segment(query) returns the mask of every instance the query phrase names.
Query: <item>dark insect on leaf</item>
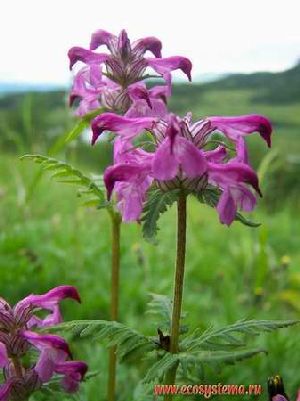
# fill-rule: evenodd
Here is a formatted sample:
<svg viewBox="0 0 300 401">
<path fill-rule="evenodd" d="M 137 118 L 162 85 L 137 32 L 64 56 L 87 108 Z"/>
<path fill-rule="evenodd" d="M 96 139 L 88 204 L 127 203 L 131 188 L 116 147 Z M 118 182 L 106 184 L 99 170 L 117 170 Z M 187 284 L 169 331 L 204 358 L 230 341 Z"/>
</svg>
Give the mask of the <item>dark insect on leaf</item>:
<svg viewBox="0 0 300 401">
<path fill-rule="evenodd" d="M 162 331 L 158 328 L 157 330 L 159 338 L 159 343 L 158 343 L 160 347 L 166 351 L 169 351 L 170 349 L 170 343 L 171 337 L 168 335 L 164 335 Z"/>
</svg>

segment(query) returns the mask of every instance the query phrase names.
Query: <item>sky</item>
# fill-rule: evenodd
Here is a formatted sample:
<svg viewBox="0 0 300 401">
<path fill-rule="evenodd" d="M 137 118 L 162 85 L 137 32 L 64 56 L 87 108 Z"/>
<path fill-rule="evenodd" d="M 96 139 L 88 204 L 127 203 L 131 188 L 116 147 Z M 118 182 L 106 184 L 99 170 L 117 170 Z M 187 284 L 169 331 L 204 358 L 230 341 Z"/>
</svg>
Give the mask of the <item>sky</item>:
<svg viewBox="0 0 300 401">
<path fill-rule="evenodd" d="M 300 0 L 172 0 L 79 0 L 2 0 L 0 20 L 0 43 L 1 47 L 0 82 L 58 83 L 65 84 L 69 82 L 71 77 L 68 67 L 67 50 L 74 45 L 88 47 L 90 34 L 100 28 L 117 34 L 124 27 L 132 40 L 147 36 L 156 36 L 163 41 L 163 56 L 180 55 L 189 57 L 193 63 L 193 75 L 196 79 L 202 74 L 216 74 L 232 72 L 279 71 L 289 68 L 300 59 Z"/>
</svg>

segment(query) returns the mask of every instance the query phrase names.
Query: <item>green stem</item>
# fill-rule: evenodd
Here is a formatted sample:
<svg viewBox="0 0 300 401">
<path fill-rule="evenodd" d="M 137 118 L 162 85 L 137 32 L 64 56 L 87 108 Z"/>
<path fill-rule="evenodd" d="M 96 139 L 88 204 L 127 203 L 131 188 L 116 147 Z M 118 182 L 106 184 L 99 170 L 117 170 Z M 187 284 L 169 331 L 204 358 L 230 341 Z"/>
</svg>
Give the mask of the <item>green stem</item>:
<svg viewBox="0 0 300 401">
<path fill-rule="evenodd" d="M 121 220 L 119 214 L 113 213 L 111 215 L 112 229 L 111 268 L 112 268 L 111 275 L 111 311 L 110 316 L 112 321 L 116 321 L 118 319 L 119 299 L 119 284 L 120 262 L 120 238 Z M 107 392 L 108 396 L 108 401 L 115 401 L 116 385 L 116 366 L 117 362 L 116 353 L 116 346 L 114 346 L 109 349 L 109 360 Z"/>
<path fill-rule="evenodd" d="M 180 323 L 183 291 L 185 263 L 186 245 L 186 194 L 181 194 L 177 203 L 177 249 L 176 266 L 174 284 L 173 305 L 171 329 L 171 333 L 170 353 L 178 353 L 179 349 Z M 177 364 L 166 373 L 165 383 L 170 385 L 175 383 L 178 364 Z M 170 394 L 166 394 L 164 398 L 165 401 L 171 401 L 174 397 Z"/>
</svg>

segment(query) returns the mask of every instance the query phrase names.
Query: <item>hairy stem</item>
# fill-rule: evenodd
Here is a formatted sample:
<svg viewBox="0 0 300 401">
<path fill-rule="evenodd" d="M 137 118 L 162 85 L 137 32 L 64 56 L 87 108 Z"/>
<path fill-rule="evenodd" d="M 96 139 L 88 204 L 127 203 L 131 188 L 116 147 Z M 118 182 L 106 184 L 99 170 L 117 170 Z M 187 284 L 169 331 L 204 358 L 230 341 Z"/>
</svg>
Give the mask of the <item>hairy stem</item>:
<svg viewBox="0 0 300 401">
<path fill-rule="evenodd" d="M 180 323 L 184 279 L 186 244 L 186 194 L 181 194 L 177 203 L 177 249 L 176 266 L 174 284 L 173 305 L 171 329 L 171 334 L 170 353 L 178 353 L 179 349 Z M 177 363 L 173 368 L 169 370 L 166 376 L 165 381 L 166 384 L 175 384 L 176 376 L 178 365 Z M 167 401 L 171 401 L 174 397 L 170 394 L 166 394 L 164 400 Z"/>
<path fill-rule="evenodd" d="M 113 213 L 111 215 L 112 228 L 111 267 L 111 312 L 110 316 L 112 321 L 116 321 L 118 319 L 119 299 L 119 285 L 120 263 L 120 236 L 121 220 L 119 214 Z M 116 346 L 112 346 L 109 350 L 109 357 L 108 380 L 108 388 L 107 386 L 108 401 L 115 401 L 116 385 L 116 366 L 117 362 L 116 353 Z"/>
</svg>

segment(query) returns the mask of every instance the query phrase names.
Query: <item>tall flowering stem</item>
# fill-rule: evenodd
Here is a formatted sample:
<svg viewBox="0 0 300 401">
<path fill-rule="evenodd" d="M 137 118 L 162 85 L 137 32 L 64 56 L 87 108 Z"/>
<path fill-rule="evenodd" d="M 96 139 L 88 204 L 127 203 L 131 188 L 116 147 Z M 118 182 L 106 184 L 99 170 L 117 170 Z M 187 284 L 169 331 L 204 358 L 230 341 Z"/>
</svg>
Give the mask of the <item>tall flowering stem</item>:
<svg viewBox="0 0 300 401">
<path fill-rule="evenodd" d="M 170 353 L 177 353 L 179 349 L 180 323 L 183 293 L 185 267 L 186 245 L 187 209 L 187 201 L 184 192 L 179 197 L 177 204 L 177 250 L 176 265 L 174 283 L 173 306 L 171 328 L 171 334 Z M 176 379 L 176 373 L 178 365 L 175 365 L 168 373 L 166 376 L 166 384 L 174 384 Z M 172 401 L 172 395 L 170 394 L 165 395 L 165 401 Z"/>
<path fill-rule="evenodd" d="M 118 319 L 119 301 L 119 287 L 120 265 L 120 240 L 121 222 L 121 218 L 118 213 L 112 212 L 111 217 L 112 236 L 111 249 L 112 254 L 111 257 L 111 321 L 115 321 Z M 107 392 L 108 401 L 115 401 L 116 379 L 116 366 L 117 362 L 116 353 L 116 346 L 112 346 L 109 350 L 109 362 Z"/>
</svg>

